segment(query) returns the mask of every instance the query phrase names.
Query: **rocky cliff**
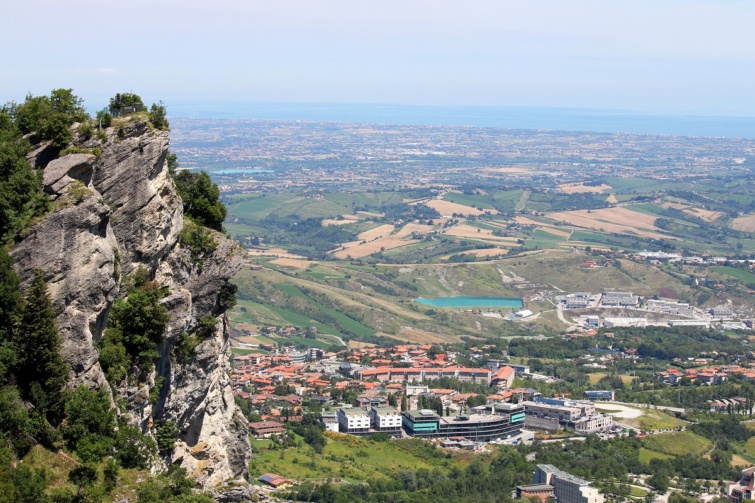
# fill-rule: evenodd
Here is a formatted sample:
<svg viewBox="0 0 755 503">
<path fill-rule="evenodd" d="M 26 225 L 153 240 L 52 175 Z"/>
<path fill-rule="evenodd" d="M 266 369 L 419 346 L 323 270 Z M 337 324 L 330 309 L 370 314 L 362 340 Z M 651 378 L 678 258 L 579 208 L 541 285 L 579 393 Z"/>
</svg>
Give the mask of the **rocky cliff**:
<svg viewBox="0 0 755 503">
<path fill-rule="evenodd" d="M 54 211 L 36 225 L 11 249 L 20 278 L 27 284 L 35 268 L 42 269 L 57 310 L 65 357 L 71 365 L 70 385 L 109 386 L 98 362 L 97 344 L 107 325 L 108 313 L 114 301 L 125 294 L 121 279 L 144 266 L 157 282 L 169 289 L 169 295 L 161 301 L 170 312 L 170 321 L 159 349 L 160 356 L 145 383 L 120 385 L 112 391 L 122 406 L 121 414 L 150 434 L 159 421 L 174 421 L 179 431 L 171 461 L 179 463 L 205 487 L 246 473 L 250 450 L 244 418 L 235 407 L 228 377 L 230 348 L 226 320 L 217 300 L 221 288 L 241 265 L 241 252 L 237 245 L 217 232 L 214 237 L 219 245 L 199 269 L 179 240 L 183 222 L 182 202 L 166 167 L 169 140 L 167 132 L 150 129 L 145 122 L 130 122 L 119 138 L 111 128 L 107 141 L 89 140 L 78 144 L 83 149 L 100 146 L 102 155 L 70 154 L 45 163 L 46 149 L 34 151 L 29 159 L 38 165 L 44 164 L 44 189 L 54 201 Z M 170 355 L 181 334 L 193 332 L 200 318 L 210 315 L 216 316 L 215 333 L 199 344 L 189 361 L 178 361 Z M 158 386 L 158 399 L 150 398 L 150 388 Z"/>
</svg>

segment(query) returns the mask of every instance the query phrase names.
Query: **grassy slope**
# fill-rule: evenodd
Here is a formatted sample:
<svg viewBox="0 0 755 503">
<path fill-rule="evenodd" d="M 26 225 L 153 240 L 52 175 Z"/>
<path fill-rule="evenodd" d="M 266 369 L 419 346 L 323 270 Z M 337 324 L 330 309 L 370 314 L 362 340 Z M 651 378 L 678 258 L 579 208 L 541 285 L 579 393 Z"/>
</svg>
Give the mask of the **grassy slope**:
<svg viewBox="0 0 755 503">
<path fill-rule="evenodd" d="M 417 470 L 423 468 L 430 470 L 437 468 L 445 470 L 455 466 L 463 468 L 463 463 L 461 459 L 425 455 L 426 450 L 413 444 L 420 441 L 406 440 L 386 442 L 374 442 L 356 437 L 336 434 L 328 434 L 327 443 L 322 454 L 318 455 L 307 445 L 285 449 L 269 450 L 270 440 L 252 440 L 252 445 L 255 453 L 250 464 L 253 474 L 272 472 L 288 478 L 300 480 L 308 479 L 321 480 L 329 478 L 345 480 L 349 482 L 362 482 L 372 478 L 385 478 L 401 469 Z M 459 453 L 457 457 L 466 458 L 465 454 Z"/>
</svg>

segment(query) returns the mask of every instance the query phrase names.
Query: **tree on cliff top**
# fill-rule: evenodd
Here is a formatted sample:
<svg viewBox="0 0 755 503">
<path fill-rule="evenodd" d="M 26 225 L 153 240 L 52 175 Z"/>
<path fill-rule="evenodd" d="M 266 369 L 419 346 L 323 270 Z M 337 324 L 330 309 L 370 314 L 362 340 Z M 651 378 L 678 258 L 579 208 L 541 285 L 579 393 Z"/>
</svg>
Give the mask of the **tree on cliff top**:
<svg viewBox="0 0 755 503">
<path fill-rule="evenodd" d="M 63 148 L 68 145 L 72 138 L 70 127 L 73 123 L 87 121 L 89 117 L 84 108 L 82 99 L 72 93 L 72 89 L 56 89 L 51 92 L 49 96 L 37 96 L 27 95 L 25 102 L 20 105 L 11 105 L 12 114 L 18 127 L 23 134 L 32 134 L 33 141 L 42 140 L 51 140 L 53 147 Z"/>
<path fill-rule="evenodd" d="M 119 113 L 124 107 L 137 107 L 141 110 L 144 106 L 142 99 L 139 95 L 132 93 L 117 93 L 114 97 L 110 98 L 108 109 L 111 113 Z"/>
</svg>

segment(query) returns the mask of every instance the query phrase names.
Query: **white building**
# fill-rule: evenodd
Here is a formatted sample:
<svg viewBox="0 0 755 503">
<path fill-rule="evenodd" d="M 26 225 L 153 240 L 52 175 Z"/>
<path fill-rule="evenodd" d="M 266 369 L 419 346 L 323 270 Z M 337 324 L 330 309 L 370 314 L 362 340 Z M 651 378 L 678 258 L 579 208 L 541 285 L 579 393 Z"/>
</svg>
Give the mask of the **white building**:
<svg viewBox="0 0 755 503">
<path fill-rule="evenodd" d="M 568 294 L 565 298 L 565 307 L 568 309 L 579 309 L 588 307 L 591 295 L 591 292 L 578 292 L 576 293 Z"/>
<path fill-rule="evenodd" d="M 610 318 L 606 317 L 608 318 L 604 318 L 603 323 L 604 327 L 608 328 L 621 327 L 647 327 L 647 318 L 630 318 L 624 317 Z"/>
<path fill-rule="evenodd" d="M 339 424 L 337 414 L 336 412 L 323 412 L 321 415 L 323 423 L 324 423 L 326 431 L 339 432 Z"/>
<path fill-rule="evenodd" d="M 607 307 L 638 307 L 640 298 L 631 292 L 613 291 L 604 291 L 601 298 L 601 305 Z"/>
<path fill-rule="evenodd" d="M 687 303 L 682 303 L 674 301 L 660 300 L 654 300 L 652 299 L 647 301 L 647 309 L 652 312 L 685 316 L 692 317 L 694 316 L 694 309 Z"/>
<path fill-rule="evenodd" d="M 337 411 L 337 416 L 340 433 L 359 434 L 364 434 L 368 433 L 370 426 L 370 418 L 364 409 L 355 407 L 356 408 L 339 408 Z"/>
<path fill-rule="evenodd" d="M 370 410 L 369 414 L 372 422 L 372 426 L 376 431 L 390 433 L 400 433 L 402 421 L 400 411 L 393 407 L 373 407 Z"/>
<path fill-rule="evenodd" d="M 554 495 L 559 503 L 603 503 L 604 499 L 603 495 L 595 488 L 590 486 L 590 482 L 558 469 L 552 465 L 544 464 L 538 464 L 533 477 L 533 483 L 551 485 L 554 489 Z"/>
<path fill-rule="evenodd" d="M 735 314 L 732 309 L 725 306 L 720 306 L 710 309 L 710 314 L 714 319 L 719 320 L 728 320 L 733 319 Z"/>
<path fill-rule="evenodd" d="M 425 393 L 429 393 L 429 386 L 425 385 L 407 382 L 406 385 L 406 396 L 416 396 Z"/>
</svg>

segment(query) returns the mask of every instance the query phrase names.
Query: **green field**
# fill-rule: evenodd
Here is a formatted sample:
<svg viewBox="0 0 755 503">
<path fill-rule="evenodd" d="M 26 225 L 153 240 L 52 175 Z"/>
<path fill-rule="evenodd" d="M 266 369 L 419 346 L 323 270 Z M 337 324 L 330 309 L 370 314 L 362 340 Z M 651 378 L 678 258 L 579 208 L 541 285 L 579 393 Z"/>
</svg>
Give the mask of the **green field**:
<svg viewBox="0 0 755 503">
<path fill-rule="evenodd" d="M 251 440 L 254 453 L 250 465 L 250 471 L 253 477 L 269 472 L 275 473 L 287 478 L 299 480 L 323 480 L 329 478 L 351 482 L 361 482 L 371 479 L 386 479 L 399 470 L 404 469 L 417 470 L 423 468 L 430 470 L 437 469 L 445 470 L 454 467 L 463 467 L 463 461 L 453 458 L 449 459 L 431 444 L 418 440 L 405 439 L 396 441 L 376 442 L 352 436 L 336 434 L 327 434 L 327 443 L 322 454 L 316 454 L 312 448 L 302 442 L 301 447 L 269 450 L 271 444 L 270 440 Z M 464 457 L 463 452 L 458 455 Z"/>
<path fill-rule="evenodd" d="M 644 446 L 653 451 L 671 456 L 688 455 L 701 456 L 708 452 L 713 446 L 711 441 L 707 439 L 689 431 L 664 434 L 651 435 L 643 439 Z"/>
<path fill-rule="evenodd" d="M 726 275 L 737 279 L 743 283 L 755 283 L 755 274 L 748 271 L 729 266 L 718 266 L 716 267 L 711 267 L 710 270 L 717 273 Z"/>
<path fill-rule="evenodd" d="M 448 192 L 443 198 L 443 200 L 455 203 L 478 208 L 485 210 L 486 209 L 494 209 L 494 206 L 491 204 L 490 195 L 472 195 L 454 192 Z"/>
<path fill-rule="evenodd" d="M 321 311 L 333 316 L 343 330 L 353 333 L 361 337 L 371 336 L 375 334 L 375 330 L 367 327 L 342 313 L 321 304 L 306 295 L 297 287 L 293 285 L 287 285 L 277 284 L 276 287 L 294 297 L 300 298 L 308 302 Z"/>
<path fill-rule="evenodd" d="M 646 463 L 650 463 L 654 459 L 669 459 L 673 458 L 673 456 L 661 453 L 642 447 L 639 452 L 639 461 Z"/>
</svg>

